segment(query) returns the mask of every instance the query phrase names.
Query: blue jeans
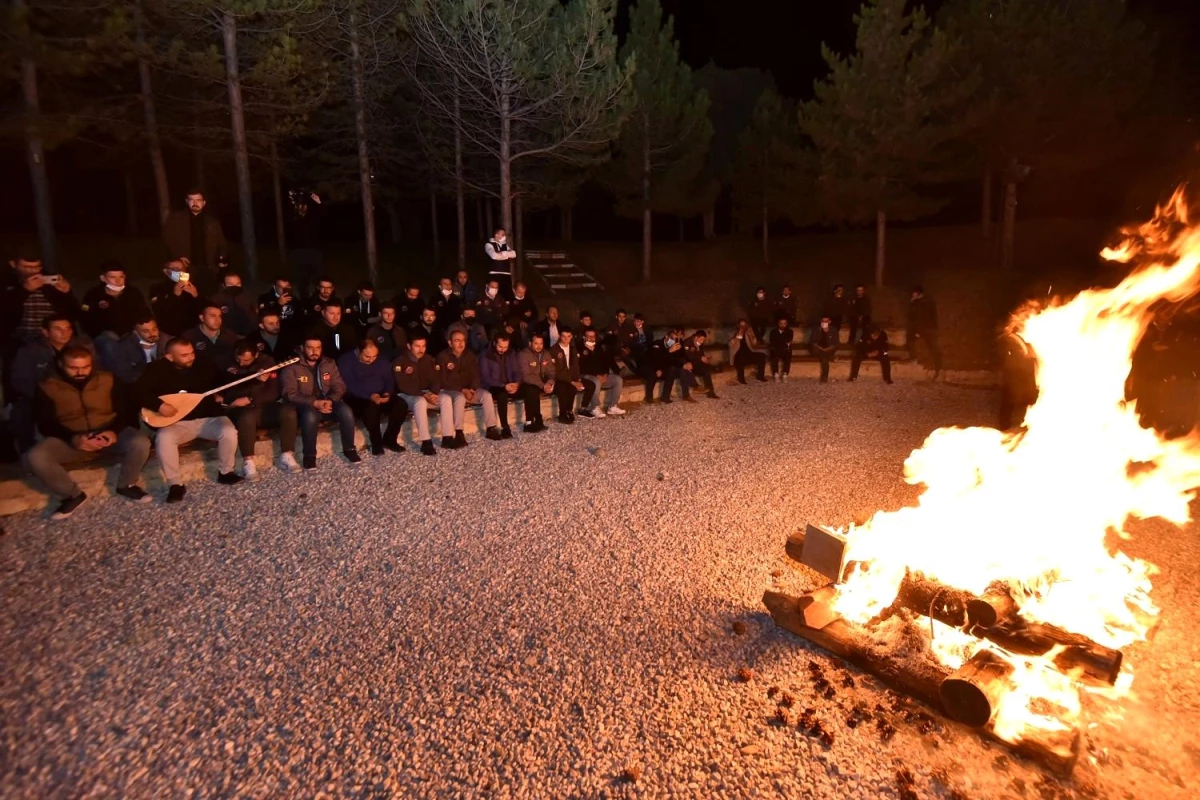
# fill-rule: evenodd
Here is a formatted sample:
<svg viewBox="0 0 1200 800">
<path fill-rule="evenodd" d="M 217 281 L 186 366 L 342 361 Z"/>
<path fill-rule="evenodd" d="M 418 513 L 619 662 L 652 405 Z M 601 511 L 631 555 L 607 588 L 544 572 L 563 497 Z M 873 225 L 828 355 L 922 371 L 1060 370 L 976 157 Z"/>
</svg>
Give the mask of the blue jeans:
<svg viewBox="0 0 1200 800">
<path fill-rule="evenodd" d="M 320 421 L 325 418 L 332 418 L 337 422 L 341 438 L 343 453 L 356 450 L 355 441 L 355 420 L 352 409 L 341 400 L 333 402 L 332 413 L 323 415 L 310 405 L 296 407 L 303 448 L 304 457 L 316 457 L 316 448 L 317 428 Z"/>
</svg>

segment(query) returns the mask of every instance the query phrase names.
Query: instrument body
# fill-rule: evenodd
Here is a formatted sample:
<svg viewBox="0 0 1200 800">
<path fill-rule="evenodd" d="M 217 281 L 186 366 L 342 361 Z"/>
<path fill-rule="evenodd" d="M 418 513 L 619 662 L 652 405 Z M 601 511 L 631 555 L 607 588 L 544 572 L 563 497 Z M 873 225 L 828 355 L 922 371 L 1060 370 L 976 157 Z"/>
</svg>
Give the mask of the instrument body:
<svg viewBox="0 0 1200 800">
<path fill-rule="evenodd" d="M 160 401 L 173 407 L 175 411 L 170 415 L 163 415 L 154 410 L 142 408 L 141 415 L 146 424 L 154 428 L 163 428 L 181 420 L 194 410 L 204 398 L 217 394 L 239 384 L 255 379 L 269 373 L 274 372 L 299 361 L 299 356 L 279 364 L 262 370 L 203 393 L 179 393 L 160 396 Z"/>
</svg>

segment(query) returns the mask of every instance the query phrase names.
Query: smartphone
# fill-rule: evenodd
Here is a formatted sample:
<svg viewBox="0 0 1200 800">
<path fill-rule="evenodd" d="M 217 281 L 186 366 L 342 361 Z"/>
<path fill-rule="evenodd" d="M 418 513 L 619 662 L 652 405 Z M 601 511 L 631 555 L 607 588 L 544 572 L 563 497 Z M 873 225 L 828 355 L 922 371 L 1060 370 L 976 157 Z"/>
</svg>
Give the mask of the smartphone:
<svg viewBox="0 0 1200 800">
<path fill-rule="evenodd" d="M 44 275 L 43 278 L 44 282 L 48 284 L 57 284 L 61 279 L 61 275 Z"/>
<path fill-rule="evenodd" d="M 190 276 L 188 272 L 181 271 L 179 274 L 179 283 L 185 283 L 189 282 Z"/>
</svg>

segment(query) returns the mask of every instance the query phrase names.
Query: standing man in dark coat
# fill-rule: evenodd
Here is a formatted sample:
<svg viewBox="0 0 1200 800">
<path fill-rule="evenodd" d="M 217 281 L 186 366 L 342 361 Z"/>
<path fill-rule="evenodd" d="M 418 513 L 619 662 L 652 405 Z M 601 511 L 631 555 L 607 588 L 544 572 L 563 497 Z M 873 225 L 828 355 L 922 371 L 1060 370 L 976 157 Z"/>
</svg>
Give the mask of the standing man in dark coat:
<svg viewBox="0 0 1200 800">
<path fill-rule="evenodd" d="M 748 315 L 748 321 L 757 339 L 762 340 L 770 325 L 775 312 L 775 303 L 768 299 L 765 287 L 759 286 L 756 291 L 755 299 L 752 303 Z"/>
<path fill-rule="evenodd" d="M 845 295 L 844 285 L 838 284 L 833 287 L 832 293 L 826 300 L 822 314 L 829 319 L 831 328 L 834 334 L 835 344 L 840 341 L 840 331 L 848 316 L 849 300 Z"/>
<path fill-rule="evenodd" d="M 226 254 L 227 245 L 219 220 L 206 211 L 206 200 L 201 189 L 191 189 L 185 196 L 186 209 L 175 211 L 168 215 L 163 228 L 163 239 L 168 255 L 168 260 L 181 262 L 185 271 L 193 275 L 192 280 L 206 297 L 212 293 L 216 285 L 216 267 L 218 255 Z"/>
<path fill-rule="evenodd" d="M 855 286 L 855 294 L 849 301 L 847 305 L 847 316 L 850 328 L 849 335 L 849 343 L 852 345 L 856 344 L 860 335 L 865 335 L 872 319 L 872 310 L 871 299 L 866 293 L 866 287 L 863 283 Z"/>
<path fill-rule="evenodd" d="M 291 214 L 288 221 L 287 234 L 289 247 L 288 252 L 298 296 L 304 297 L 312 280 L 323 271 L 321 247 L 321 201 L 317 193 L 301 190 L 289 192 L 291 200 Z"/>
<path fill-rule="evenodd" d="M 939 342 L 937 309 L 934 301 L 926 296 L 922 286 L 917 286 L 912 289 L 906 336 L 907 346 L 911 355 L 920 359 L 923 366 L 934 371 L 933 380 L 937 380 L 942 370 L 942 355 Z M 926 351 L 924 359 L 919 351 L 922 347 Z"/>
</svg>

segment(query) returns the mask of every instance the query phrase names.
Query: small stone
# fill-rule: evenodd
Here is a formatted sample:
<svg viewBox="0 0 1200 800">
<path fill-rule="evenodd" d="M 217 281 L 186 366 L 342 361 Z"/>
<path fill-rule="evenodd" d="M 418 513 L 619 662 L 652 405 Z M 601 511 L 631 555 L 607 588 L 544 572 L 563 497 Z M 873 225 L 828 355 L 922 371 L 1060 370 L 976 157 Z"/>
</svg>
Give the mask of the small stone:
<svg viewBox="0 0 1200 800">
<path fill-rule="evenodd" d="M 755 676 L 755 672 L 747 667 L 743 667 L 738 670 L 737 675 L 738 679 L 743 682 L 751 682 Z"/>
<path fill-rule="evenodd" d="M 738 620 L 732 623 L 732 630 L 734 634 L 740 636 L 746 634 L 747 628 L 745 622 Z"/>
<path fill-rule="evenodd" d="M 640 766 L 632 765 L 624 768 L 621 775 L 622 779 L 626 782 L 631 783 L 637 782 L 640 778 L 642 774 L 642 769 Z"/>
<path fill-rule="evenodd" d="M 756 744 L 751 744 L 744 746 L 740 749 L 740 753 L 747 756 L 759 753 L 761 749 L 760 745 Z"/>
<path fill-rule="evenodd" d="M 666 478 L 665 477 L 663 472 L 658 472 L 656 476 L 656 477 L 658 481 L 662 481 Z"/>
<path fill-rule="evenodd" d="M 597 447 L 592 450 L 593 457 L 602 458 L 606 456 L 606 451 L 601 447 Z"/>
</svg>

